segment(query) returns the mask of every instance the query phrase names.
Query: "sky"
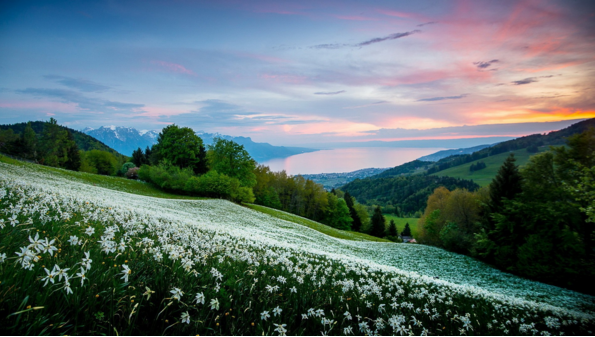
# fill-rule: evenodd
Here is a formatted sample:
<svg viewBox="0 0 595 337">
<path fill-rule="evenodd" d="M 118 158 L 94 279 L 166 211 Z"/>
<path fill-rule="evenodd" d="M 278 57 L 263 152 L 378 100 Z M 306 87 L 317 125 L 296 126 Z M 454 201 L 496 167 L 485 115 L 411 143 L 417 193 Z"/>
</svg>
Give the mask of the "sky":
<svg viewBox="0 0 595 337">
<path fill-rule="evenodd" d="M 422 1 L 179 1 L 109 1 L 5 1 L 0 3 L 0 124 L 56 118 L 60 124 L 76 129 L 113 125 L 157 130 L 173 123 L 200 131 L 247 137 L 276 145 L 306 145 L 373 141 L 518 136 L 558 129 L 582 119 L 595 117 L 595 1 Z"/>
</svg>

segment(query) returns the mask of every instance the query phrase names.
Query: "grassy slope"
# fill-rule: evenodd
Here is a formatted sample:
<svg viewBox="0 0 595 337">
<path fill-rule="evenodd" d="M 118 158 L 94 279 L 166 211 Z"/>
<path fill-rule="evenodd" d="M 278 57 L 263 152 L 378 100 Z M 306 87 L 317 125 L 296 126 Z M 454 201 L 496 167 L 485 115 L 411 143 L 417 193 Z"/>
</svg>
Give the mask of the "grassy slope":
<svg viewBox="0 0 595 337">
<path fill-rule="evenodd" d="M 398 231 L 400 233 L 403 231 L 406 223 L 409 223 L 410 227 L 410 229 L 414 238 L 416 237 L 417 233 L 417 223 L 419 219 L 420 218 L 402 218 L 398 217 L 393 214 L 383 214 L 386 220 L 387 225 L 387 229 L 390 222 L 390 220 L 394 220 L 395 223 Z"/>
<path fill-rule="evenodd" d="M 278 210 L 259 205 L 251 204 L 247 204 L 246 206 L 250 208 L 275 217 L 284 220 L 290 221 L 313 229 L 332 237 L 348 240 L 361 241 L 391 242 L 391 241 L 361 233 L 340 230 L 293 214 Z"/>
<path fill-rule="evenodd" d="M 0 155 L 0 162 L 21 166 L 33 167 L 39 170 L 61 175 L 70 179 L 89 184 L 113 190 L 134 194 L 159 198 L 174 199 L 199 200 L 209 198 L 194 197 L 169 193 L 163 191 L 151 184 L 119 177 L 106 176 L 66 170 L 23 162 Z M 389 241 L 364 234 L 339 230 L 328 226 L 296 215 L 262 206 L 249 204 L 248 207 L 266 214 L 311 228 L 320 232 L 336 238 L 359 241 L 368 241 L 391 242 Z"/>
<path fill-rule="evenodd" d="M 502 164 L 509 155 L 511 153 L 504 153 L 492 156 L 479 160 L 484 162 L 487 166 L 486 168 L 475 172 L 470 172 L 469 167 L 476 162 L 468 163 L 450 168 L 433 174 L 436 176 L 447 176 L 456 178 L 469 179 L 473 180 L 476 183 L 481 186 L 488 186 L 497 173 Z M 522 166 L 526 164 L 532 154 L 528 153 L 525 148 L 520 150 L 512 151 L 514 153 L 517 165 Z M 545 151 L 549 148 L 546 147 L 540 147 L 540 152 Z"/>
</svg>

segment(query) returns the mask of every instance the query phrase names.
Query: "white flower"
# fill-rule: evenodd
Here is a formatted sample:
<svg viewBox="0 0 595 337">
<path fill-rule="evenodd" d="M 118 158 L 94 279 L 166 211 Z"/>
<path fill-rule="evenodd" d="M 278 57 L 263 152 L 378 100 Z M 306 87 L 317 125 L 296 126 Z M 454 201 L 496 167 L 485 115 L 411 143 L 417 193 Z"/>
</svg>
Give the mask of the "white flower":
<svg viewBox="0 0 595 337">
<path fill-rule="evenodd" d="M 0 263 L 3 263 L 7 257 L 6 253 L 1 253 L 0 256 Z"/>
<path fill-rule="evenodd" d="M 40 242 L 39 237 L 39 233 L 36 233 L 34 240 L 30 235 L 28 239 L 32 243 L 28 246 L 34 249 L 38 253 L 42 250 L 43 246 L 42 239 Z"/>
<path fill-rule="evenodd" d="M 65 283 L 64 289 L 65 289 L 67 294 L 73 294 L 73 292 L 70 286 L 70 284 L 67 280 Z"/>
<path fill-rule="evenodd" d="M 42 242 L 43 246 L 43 252 L 46 252 L 51 256 L 55 253 L 53 252 L 59 250 L 52 244 L 55 242 L 55 238 L 50 241 L 49 242 L 47 236 L 45 239 L 45 242 Z"/>
<path fill-rule="evenodd" d="M 91 265 L 92 261 L 93 260 L 89 258 L 90 256 L 90 252 L 88 251 L 89 252 L 85 252 L 85 258 L 83 258 L 82 265 L 88 270 L 90 270 Z"/>
<path fill-rule="evenodd" d="M 122 265 L 123 270 L 120 273 L 124 275 L 120 278 L 125 280 L 124 281 L 124 282 L 128 283 L 128 278 L 131 273 L 131 271 L 127 265 L 125 264 Z"/>
<path fill-rule="evenodd" d="M 348 326 L 343 329 L 343 333 L 346 335 L 351 334 L 353 334 L 353 328 L 350 326 Z"/>
<path fill-rule="evenodd" d="M 267 318 L 271 318 L 270 317 L 269 311 L 263 311 L 261 314 L 261 320 L 265 320 L 266 322 Z"/>
<path fill-rule="evenodd" d="M 280 336 L 286 336 L 286 334 L 287 330 L 285 328 L 286 324 L 276 324 L 274 325 L 278 327 L 273 331 L 277 331 L 278 332 Z"/>
<path fill-rule="evenodd" d="M 295 293 L 297 293 L 297 290 L 295 286 L 294 285 L 291 289 L 290 287 L 290 292 Z"/>
<path fill-rule="evenodd" d="M 46 272 L 47 276 L 42 279 L 42 281 L 45 281 L 44 286 L 44 287 L 47 285 L 48 281 L 54 284 L 54 279 L 56 275 L 54 272 L 50 272 L 47 268 L 44 268 L 45 272 Z"/>
<path fill-rule="evenodd" d="M 197 293 L 195 297 L 195 300 L 194 300 L 198 305 L 198 303 L 203 304 L 205 303 L 205 297 L 202 292 L 201 293 Z"/>
<path fill-rule="evenodd" d="M 210 301 L 210 306 L 211 310 L 219 310 L 219 303 L 218 299 L 215 298 Z"/>
<path fill-rule="evenodd" d="M 70 239 L 67 241 L 72 245 L 79 245 L 79 238 L 76 236 L 70 236 Z"/>
<path fill-rule="evenodd" d="M 94 234 L 95 233 L 95 229 L 93 227 L 89 226 L 85 231 L 85 235 L 86 234 L 90 236 Z"/>
<path fill-rule="evenodd" d="M 274 316 L 277 316 L 281 314 L 282 310 L 278 305 L 277 307 L 273 309 L 273 312 Z"/>
<path fill-rule="evenodd" d="M 184 293 L 181 289 L 174 287 L 170 292 L 172 295 L 172 299 L 180 301 L 180 300 Z"/>
<path fill-rule="evenodd" d="M 8 220 L 10 220 L 11 225 L 14 227 L 19 224 L 19 221 L 17 219 L 17 215 L 15 214 L 13 214 L 12 217 L 9 217 Z"/>
<path fill-rule="evenodd" d="M 64 276 L 67 280 L 68 278 L 68 274 L 66 273 L 70 268 L 61 269 L 56 263 L 52 271 L 55 275 L 59 277 L 59 281 L 61 281 Z"/>
<path fill-rule="evenodd" d="M 182 312 L 181 319 L 181 323 L 185 323 L 190 324 L 190 316 L 188 312 L 187 311 L 183 313 Z"/>
<path fill-rule="evenodd" d="M 81 286 L 83 286 L 83 282 L 86 280 L 85 269 L 86 268 L 81 267 L 80 270 L 81 270 L 80 273 L 77 273 L 76 276 L 81 278 Z"/>
<path fill-rule="evenodd" d="M 346 311 L 344 314 L 344 315 L 347 320 L 352 320 L 352 317 L 349 311 Z"/>
<path fill-rule="evenodd" d="M 303 321 L 304 319 L 308 319 L 308 315 L 306 314 L 301 314 L 302 316 Z"/>
</svg>

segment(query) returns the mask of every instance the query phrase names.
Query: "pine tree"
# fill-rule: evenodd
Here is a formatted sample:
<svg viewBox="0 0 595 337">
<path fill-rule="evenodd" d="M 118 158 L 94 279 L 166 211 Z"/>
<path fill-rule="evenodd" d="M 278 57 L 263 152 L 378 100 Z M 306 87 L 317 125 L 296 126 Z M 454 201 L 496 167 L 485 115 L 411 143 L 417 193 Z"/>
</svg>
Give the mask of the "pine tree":
<svg viewBox="0 0 595 337">
<path fill-rule="evenodd" d="M 394 220 L 391 219 L 390 222 L 388 230 L 388 236 L 390 236 L 394 237 L 398 236 L 398 232 Z"/>
<path fill-rule="evenodd" d="M 26 126 L 22 135 L 22 141 L 23 157 L 27 159 L 36 159 L 37 155 L 36 147 L 37 145 L 37 136 L 35 132 L 32 128 L 29 121 Z"/>
<path fill-rule="evenodd" d="M 141 165 L 146 164 L 146 159 L 144 154 L 141 148 L 139 147 L 138 149 L 133 151 L 131 161 L 137 166 L 135 167 L 140 167 Z"/>
<path fill-rule="evenodd" d="M 372 222 L 371 235 L 378 237 L 384 237 L 385 235 L 386 226 L 385 223 L 385 219 L 382 213 L 380 206 L 377 206 L 374 211 L 374 213 L 372 217 Z"/>
<path fill-rule="evenodd" d="M 201 144 L 199 147 L 198 158 L 199 158 L 199 162 L 196 167 L 195 169 L 195 173 L 198 174 L 204 174 L 208 172 L 209 168 L 207 162 L 207 154 L 204 145 Z"/>
<path fill-rule="evenodd" d="M 81 165 L 81 158 L 78 147 L 75 141 L 74 137 L 70 131 L 67 131 L 66 152 L 66 159 L 64 165 L 65 168 L 69 170 L 78 171 Z"/>
<path fill-rule="evenodd" d="M 406 236 L 411 237 L 412 235 L 409 224 L 407 222 L 406 224 L 403 231 L 401 232 L 401 236 Z"/>
<path fill-rule="evenodd" d="M 512 200 L 516 195 L 522 191 L 521 187 L 522 177 L 519 172 L 518 167 L 515 162 L 514 154 L 511 153 L 500 168 L 496 176 L 490 184 L 490 199 L 489 206 L 492 213 L 498 213 L 501 209 L 503 204 L 502 202 L 502 198 L 506 198 Z"/>
<path fill-rule="evenodd" d="M 351 225 L 351 230 L 358 232 L 360 231 L 362 226 L 362 222 L 360 217 L 354 207 L 354 203 L 353 199 L 347 191 L 344 196 L 344 198 L 349 209 L 350 215 L 353 220 L 352 224 Z"/>
</svg>

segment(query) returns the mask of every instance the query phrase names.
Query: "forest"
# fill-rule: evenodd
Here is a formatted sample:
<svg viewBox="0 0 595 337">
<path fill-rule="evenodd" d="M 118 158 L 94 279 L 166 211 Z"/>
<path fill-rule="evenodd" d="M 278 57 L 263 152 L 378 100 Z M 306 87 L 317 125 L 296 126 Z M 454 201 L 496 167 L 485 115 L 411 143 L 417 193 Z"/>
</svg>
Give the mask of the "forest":
<svg viewBox="0 0 595 337">
<path fill-rule="evenodd" d="M 441 186 L 435 189 L 428 199 L 424 213 L 418 223 L 417 241 L 475 257 L 506 271 L 528 278 L 593 294 L 592 283 L 595 279 L 594 223 L 595 219 L 595 129 L 591 128 L 583 132 L 569 137 L 566 146 L 552 147 L 550 151 L 532 156 L 528 164 L 521 169 L 516 165 L 514 155 L 508 157 L 489 186 L 478 190 L 459 188 L 452 189 Z"/>
</svg>

